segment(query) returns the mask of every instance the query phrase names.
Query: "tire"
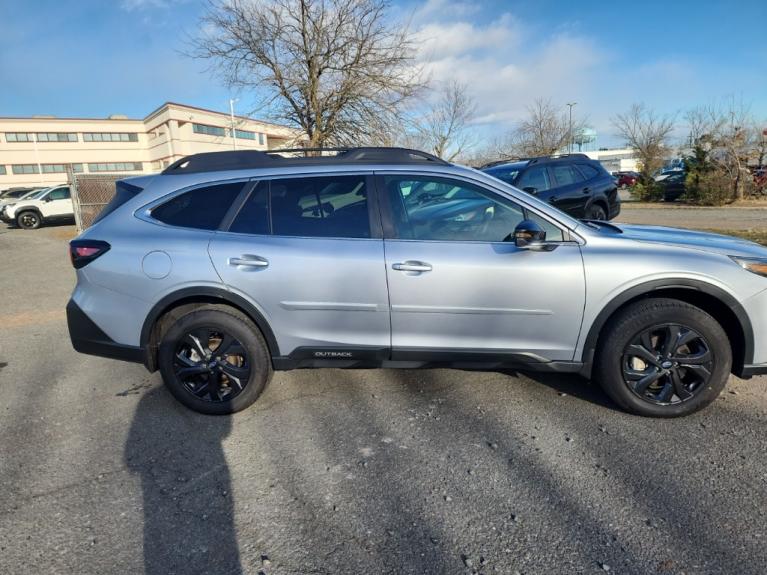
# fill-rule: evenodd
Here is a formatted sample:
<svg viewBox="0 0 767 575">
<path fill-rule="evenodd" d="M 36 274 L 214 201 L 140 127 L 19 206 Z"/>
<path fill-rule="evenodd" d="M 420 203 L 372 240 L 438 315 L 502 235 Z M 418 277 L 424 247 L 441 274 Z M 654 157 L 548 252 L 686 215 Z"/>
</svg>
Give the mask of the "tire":
<svg viewBox="0 0 767 575">
<path fill-rule="evenodd" d="M 38 213 L 34 211 L 23 211 L 17 216 L 16 221 L 17 225 L 21 228 L 26 229 L 38 229 L 42 223 L 42 219 Z"/>
<path fill-rule="evenodd" d="M 688 415 L 705 407 L 717 398 L 726 385 L 731 370 L 732 354 L 729 339 L 720 324 L 706 312 L 688 303 L 673 299 L 653 298 L 634 303 L 614 316 L 600 336 L 594 369 L 594 378 L 612 400 L 625 410 L 638 415 L 654 417 L 676 417 Z M 665 342 L 675 342 L 667 347 Z"/>
<path fill-rule="evenodd" d="M 601 204 L 593 203 L 587 210 L 586 219 L 605 221 L 607 220 L 607 214 L 605 209 Z"/>
<path fill-rule="evenodd" d="M 160 344 L 158 362 L 163 381 L 175 398 L 191 409 L 200 413 L 218 415 L 229 414 L 245 409 L 255 402 L 267 386 L 272 376 L 272 365 L 268 348 L 260 331 L 251 320 L 237 310 L 226 306 L 205 306 L 181 316 L 172 324 L 164 335 Z M 226 355 L 217 355 L 222 346 L 226 346 Z"/>
</svg>

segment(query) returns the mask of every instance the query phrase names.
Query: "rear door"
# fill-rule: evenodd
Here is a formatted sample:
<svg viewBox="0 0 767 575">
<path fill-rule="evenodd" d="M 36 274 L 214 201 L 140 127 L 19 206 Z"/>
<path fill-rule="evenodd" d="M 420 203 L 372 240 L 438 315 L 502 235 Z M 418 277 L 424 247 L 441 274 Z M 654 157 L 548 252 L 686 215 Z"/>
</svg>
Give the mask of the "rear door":
<svg viewBox="0 0 767 575">
<path fill-rule="evenodd" d="M 378 181 L 384 213 L 386 264 L 391 309 L 392 359 L 448 361 L 519 361 L 572 360 L 581 323 L 585 292 L 583 268 L 579 244 L 567 241 L 558 226 L 518 204 L 483 186 L 460 179 L 429 174 L 381 174 Z M 546 230 L 548 239 L 559 242 L 554 250 L 536 252 L 517 248 L 510 236 L 517 224 L 527 218 L 534 219 Z"/>
<path fill-rule="evenodd" d="M 217 271 L 227 286 L 256 305 L 269 323 L 278 341 L 281 355 L 297 359 L 340 359 L 357 361 L 387 357 L 390 345 L 390 330 L 383 244 L 379 217 L 369 175 L 348 173 L 344 174 L 267 179 L 259 181 L 223 230 L 216 233 L 210 244 L 209 251 Z"/>
</svg>

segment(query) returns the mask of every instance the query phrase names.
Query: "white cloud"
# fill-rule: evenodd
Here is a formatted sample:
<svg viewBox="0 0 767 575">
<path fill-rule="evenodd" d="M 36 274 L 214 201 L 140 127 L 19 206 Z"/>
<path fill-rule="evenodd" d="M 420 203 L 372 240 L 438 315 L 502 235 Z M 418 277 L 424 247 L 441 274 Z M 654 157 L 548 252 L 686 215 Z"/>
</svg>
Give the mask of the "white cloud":
<svg viewBox="0 0 767 575">
<path fill-rule="evenodd" d="M 592 39 L 561 27 L 549 34 L 525 24 L 509 14 L 504 14 L 490 22 L 482 24 L 475 21 L 461 20 L 422 22 L 416 36 L 420 40 L 419 55 L 431 80 L 435 85 L 453 79 L 466 84 L 477 103 L 478 115 L 475 122 L 490 130 L 503 130 L 523 116 L 527 107 L 538 97 L 549 98 L 556 104 L 581 98 L 586 99 L 595 93 L 601 68 L 608 58 Z M 444 0 L 432 0 L 442 8 L 446 8 Z"/>
<path fill-rule="evenodd" d="M 124 10 L 129 12 L 156 9 L 165 9 L 169 8 L 175 4 L 179 4 L 188 0 L 121 0 L 120 7 Z"/>
</svg>

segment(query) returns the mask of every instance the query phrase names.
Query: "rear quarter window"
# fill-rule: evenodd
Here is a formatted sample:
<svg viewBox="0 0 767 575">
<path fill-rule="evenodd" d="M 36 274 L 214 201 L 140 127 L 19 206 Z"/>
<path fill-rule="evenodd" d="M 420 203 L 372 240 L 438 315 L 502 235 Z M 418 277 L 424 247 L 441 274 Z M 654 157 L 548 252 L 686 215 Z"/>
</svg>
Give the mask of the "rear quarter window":
<svg viewBox="0 0 767 575">
<path fill-rule="evenodd" d="M 165 224 L 173 226 L 206 230 L 214 230 L 218 228 L 230 207 L 244 186 L 245 182 L 230 183 L 211 185 L 195 189 L 178 195 L 167 202 L 153 209 L 151 213 L 153 218 Z"/>
</svg>

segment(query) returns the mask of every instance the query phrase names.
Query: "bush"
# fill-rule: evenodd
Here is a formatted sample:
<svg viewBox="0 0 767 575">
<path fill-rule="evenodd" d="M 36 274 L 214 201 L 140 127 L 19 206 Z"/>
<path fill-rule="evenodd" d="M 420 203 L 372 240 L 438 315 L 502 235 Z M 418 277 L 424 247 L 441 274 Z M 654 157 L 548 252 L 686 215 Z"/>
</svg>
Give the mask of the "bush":
<svg viewBox="0 0 767 575">
<path fill-rule="evenodd" d="M 643 183 L 639 181 L 631 188 L 630 192 L 633 199 L 646 202 L 658 202 L 663 200 L 663 189 L 652 180 Z"/>
<path fill-rule="evenodd" d="M 688 174 L 685 185 L 686 191 L 684 195 L 684 199 L 692 203 L 703 205 L 720 206 L 733 201 L 732 180 L 723 170 L 710 169 L 705 171 L 695 171 Z"/>
</svg>

